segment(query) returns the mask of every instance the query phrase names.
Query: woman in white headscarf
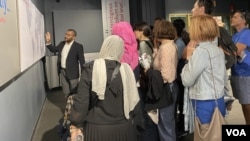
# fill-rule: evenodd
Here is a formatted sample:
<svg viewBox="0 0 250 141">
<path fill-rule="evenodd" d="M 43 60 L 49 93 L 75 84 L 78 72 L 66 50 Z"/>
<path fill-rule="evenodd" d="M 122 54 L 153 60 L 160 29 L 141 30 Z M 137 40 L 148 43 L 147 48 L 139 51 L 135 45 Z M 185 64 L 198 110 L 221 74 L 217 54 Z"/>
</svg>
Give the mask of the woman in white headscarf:
<svg viewBox="0 0 250 141">
<path fill-rule="evenodd" d="M 137 109 L 140 110 L 139 101 L 140 101 L 136 85 L 134 74 L 130 66 L 124 63 L 120 63 L 120 59 L 123 53 L 124 45 L 123 41 L 118 35 L 111 35 L 105 39 L 100 51 L 99 58 L 92 62 L 86 64 L 83 70 L 78 88 L 78 93 L 73 99 L 73 105 L 70 116 L 71 126 L 71 139 L 75 139 L 78 128 L 83 128 L 85 139 L 88 141 L 136 141 L 136 131 L 132 121 L 135 114 L 132 113 L 138 113 Z M 117 72 L 116 76 L 113 72 Z"/>
</svg>

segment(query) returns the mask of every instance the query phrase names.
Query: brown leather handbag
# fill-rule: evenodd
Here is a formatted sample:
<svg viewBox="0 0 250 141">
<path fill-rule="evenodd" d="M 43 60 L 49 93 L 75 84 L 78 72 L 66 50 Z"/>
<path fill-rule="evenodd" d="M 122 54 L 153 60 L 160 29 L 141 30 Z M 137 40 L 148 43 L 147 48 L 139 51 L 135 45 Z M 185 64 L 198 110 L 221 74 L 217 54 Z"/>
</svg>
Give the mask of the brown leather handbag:
<svg viewBox="0 0 250 141">
<path fill-rule="evenodd" d="M 201 124 L 199 119 L 196 115 L 195 117 L 194 134 L 194 141 L 222 141 L 222 125 L 227 123 L 220 111 L 218 107 L 217 95 L 216 94 L 215 89 L 214 87 L 215 97 L 216 106 L 215 108 L 212 117 L 211 122 L 207 124 Z M 210 63 L 211 67 L 212 75 L 214 86 L 215 88 L 214 78 L 210 54 L 208 50 L 207 51 L 209 55 Z"/>
</svg>

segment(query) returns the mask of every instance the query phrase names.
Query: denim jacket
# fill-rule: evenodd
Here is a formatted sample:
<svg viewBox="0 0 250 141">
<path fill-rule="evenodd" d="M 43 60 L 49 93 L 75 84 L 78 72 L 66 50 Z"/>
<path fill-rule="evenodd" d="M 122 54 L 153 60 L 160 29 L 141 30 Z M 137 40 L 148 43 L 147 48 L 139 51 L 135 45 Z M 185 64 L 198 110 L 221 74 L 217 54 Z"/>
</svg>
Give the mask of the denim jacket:
<svg viewBox="0 0 250 141">
<path fill-rule="evenodd" d="M 224 94 L 224 87 L 227 82 L 227 75 L 225 65 L 225 60 L 223 51 L 217 46 L 217 40 L 216 40 L 212 42 L 200 42 L 199 44 L 194 51 L 193 54 L 188 62 L 184 67 L 181 74 L 182 82 L 184 86 L 189 87 L 189 94 L 191 99 L 204 100 L 208 100 L 215 99 L 215 90 L 216 92 L 216 99 L 220 98 L 225 95 Z M 211 64 L 210 61 L 210 57 L 211 59 Z M 212 63 L 212 68 L 211 66 Z"/>
</svg>

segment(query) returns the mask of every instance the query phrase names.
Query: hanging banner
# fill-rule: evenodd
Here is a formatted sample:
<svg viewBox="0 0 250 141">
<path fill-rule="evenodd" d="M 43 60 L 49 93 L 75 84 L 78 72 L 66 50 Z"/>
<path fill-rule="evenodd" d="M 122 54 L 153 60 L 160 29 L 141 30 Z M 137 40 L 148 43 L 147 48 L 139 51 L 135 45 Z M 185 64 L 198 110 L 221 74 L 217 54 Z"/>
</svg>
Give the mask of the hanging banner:
<svg viewBox="0 0 250 141">
<path fill-rule="evenodd" d="M 125 21 L 130 22 L 129 9 L 129 0 L 102 0 L 102 11 L 103 29 L 103 35 L 104 39 L 111 34 L 112 25 L 120 21 Z"/>
</svg>

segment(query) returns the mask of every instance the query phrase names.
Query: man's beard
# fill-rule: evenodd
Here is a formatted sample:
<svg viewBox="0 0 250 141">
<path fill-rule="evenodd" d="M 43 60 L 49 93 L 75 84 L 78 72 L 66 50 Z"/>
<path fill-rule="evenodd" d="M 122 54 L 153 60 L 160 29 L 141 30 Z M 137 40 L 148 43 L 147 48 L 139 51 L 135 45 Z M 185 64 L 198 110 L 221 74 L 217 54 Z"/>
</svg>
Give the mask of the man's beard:
<svg viewBox="0 0 250 141">
<path fill-rule="evenodd" d="M 67 39 L 69 40 L 65 39 L 65 42 L 69 43 L 73 40 L 71 39 Z"/>
</svg>

